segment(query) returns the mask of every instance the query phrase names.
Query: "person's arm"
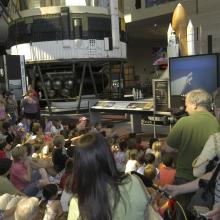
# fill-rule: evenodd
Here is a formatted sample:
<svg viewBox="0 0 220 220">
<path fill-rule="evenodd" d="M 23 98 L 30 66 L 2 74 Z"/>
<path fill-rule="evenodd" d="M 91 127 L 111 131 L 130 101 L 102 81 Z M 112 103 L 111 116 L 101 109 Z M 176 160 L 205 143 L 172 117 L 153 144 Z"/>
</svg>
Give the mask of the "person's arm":
<svg viewBox="0 0 220 220">
<path fill-rule="evenodd" d="M 199 189 L 199 182 L 200 178 L 197 178 L 196 180 L 189 182 L 185 184 L 179 185 L 164 185 L 166 186 L 162 187 L 162 190 L 166 191 L 171 197 L 175 197 L 176 195 L 183 194 L 187 193 L 194 192 Z M 212 176 L 214 171 L 212 171 L 203 175 L 201 179 L 207 179 L 207 180 L 211 179 Z"/>
<path fill-rule="evenodd" d="M 27 170 L 27 174 L 23 176 L 22 175 L 22 180 L 26 182 L 30 182 L 31 180 L 31 168 L 30 163 L 27 159 L 24 163 L 25 163 L 25 166 Z"/>
<path fill-rule="evenodd" d="M 63 213 L 63 211 L 60 200 L 55 200 L 53 206 L 54 210 L 56 213 L 56 218 L 62 215 Z"/>
<path fill-rule="evenodd" d="M 213 210 L 209 211 L 206 215 L 206 217 L 207 219 L 218 220 L 220 219 L 220 203 L 216 203 L 213 207 Z"/>
<path fill-rule="evenodd" d="M 171 147 L 165 142 L 162 149 L 166 152 L 169 153 L 178 153 L 178 150 L 176 149 Z"/>
</svg>

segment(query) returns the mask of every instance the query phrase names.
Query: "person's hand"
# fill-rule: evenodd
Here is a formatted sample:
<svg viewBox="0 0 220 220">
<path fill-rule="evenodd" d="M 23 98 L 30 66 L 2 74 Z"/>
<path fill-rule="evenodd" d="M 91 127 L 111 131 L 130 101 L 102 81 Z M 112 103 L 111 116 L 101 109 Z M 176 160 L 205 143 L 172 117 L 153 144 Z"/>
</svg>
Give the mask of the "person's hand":
<svg viewBox="0 0 220 220">
<path fill-rule="evenodd" d="M 168 193 L 171 197 L 175 197 L 176 195 L 180 194 L 179 187 L 178 185 L 166 185 L 160 189 L 162 189 L 162 190 Z"/>
<path fill-rule="evenodd" d="M 213 210 L 209 211 L 206 215 L 207 219 L 218 220 L 220 219 L 220 203 L 216 203 L 213 207 Z"/>
</svg>

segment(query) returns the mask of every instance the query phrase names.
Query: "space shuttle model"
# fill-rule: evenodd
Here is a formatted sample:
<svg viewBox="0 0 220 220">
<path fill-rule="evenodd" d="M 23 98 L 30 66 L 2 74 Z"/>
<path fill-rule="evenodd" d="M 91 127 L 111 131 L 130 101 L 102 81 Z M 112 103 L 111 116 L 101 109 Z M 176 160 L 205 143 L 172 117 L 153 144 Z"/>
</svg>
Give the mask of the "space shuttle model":
<svg viewBox="0 0 220 220">
<path fill-rule="evenodd" d="M 172 21 L 169 25 L 167 33 L 167 58 L 182 56 L 186 56 L 195 55 L 194 36 L 194 28 L 191 20 L 189 20 L 185 10 L 181 4 L 179 3 L 175 9 L 173 13 Z M 163 79 L 168 79 L 169 77 L 169 63 L 168 61 L 168 66 L 167 68 L 161 76 L 160 78 Z"/>
<path fill-rule="evenodd" d="M 180 55 L 183 56 L 194 55 L 195 53 L 194 38 L 194 28 L 191 20 L 189 20 L 185 10 L 181 4 L 179 3 L 175 9 L 173 13 L 172 22 L 169 26 L 167 34 L 168 45 L 167 50 L 168 57 L 176 57 Z"/>
</svg>

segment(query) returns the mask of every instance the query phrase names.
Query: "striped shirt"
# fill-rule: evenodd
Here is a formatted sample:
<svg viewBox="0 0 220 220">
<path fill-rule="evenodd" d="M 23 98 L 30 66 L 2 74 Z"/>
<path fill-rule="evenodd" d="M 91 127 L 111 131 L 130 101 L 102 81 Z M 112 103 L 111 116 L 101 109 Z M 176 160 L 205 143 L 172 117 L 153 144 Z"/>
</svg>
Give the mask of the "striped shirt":
<svg viewBox="0 0 220 220">
<path fill-rule="evenodd" d="M 220 172 L 219 172 L 216 179 L 215 194 L 215 203 L 219 203 L 220 201 Z"/>
</svg>

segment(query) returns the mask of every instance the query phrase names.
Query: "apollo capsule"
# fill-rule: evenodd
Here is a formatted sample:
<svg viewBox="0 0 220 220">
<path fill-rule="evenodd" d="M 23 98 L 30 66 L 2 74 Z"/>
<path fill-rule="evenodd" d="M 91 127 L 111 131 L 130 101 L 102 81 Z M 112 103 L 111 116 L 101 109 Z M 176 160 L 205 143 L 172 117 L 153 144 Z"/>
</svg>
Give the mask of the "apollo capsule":
<svg viewBox="0 0 220 220">
<path fill-rule="evenodd" d="M 174 30 L 178 39 L 179 39 L 180 53 L 182 56 L 186 56 L 188 55 L 187 42 L 187 32 L 188 18 L 185 10 L 183 6 L 179 3 L 175 9 L 173 13 L 172 22 L 172 27 Z"/>
</svg>

